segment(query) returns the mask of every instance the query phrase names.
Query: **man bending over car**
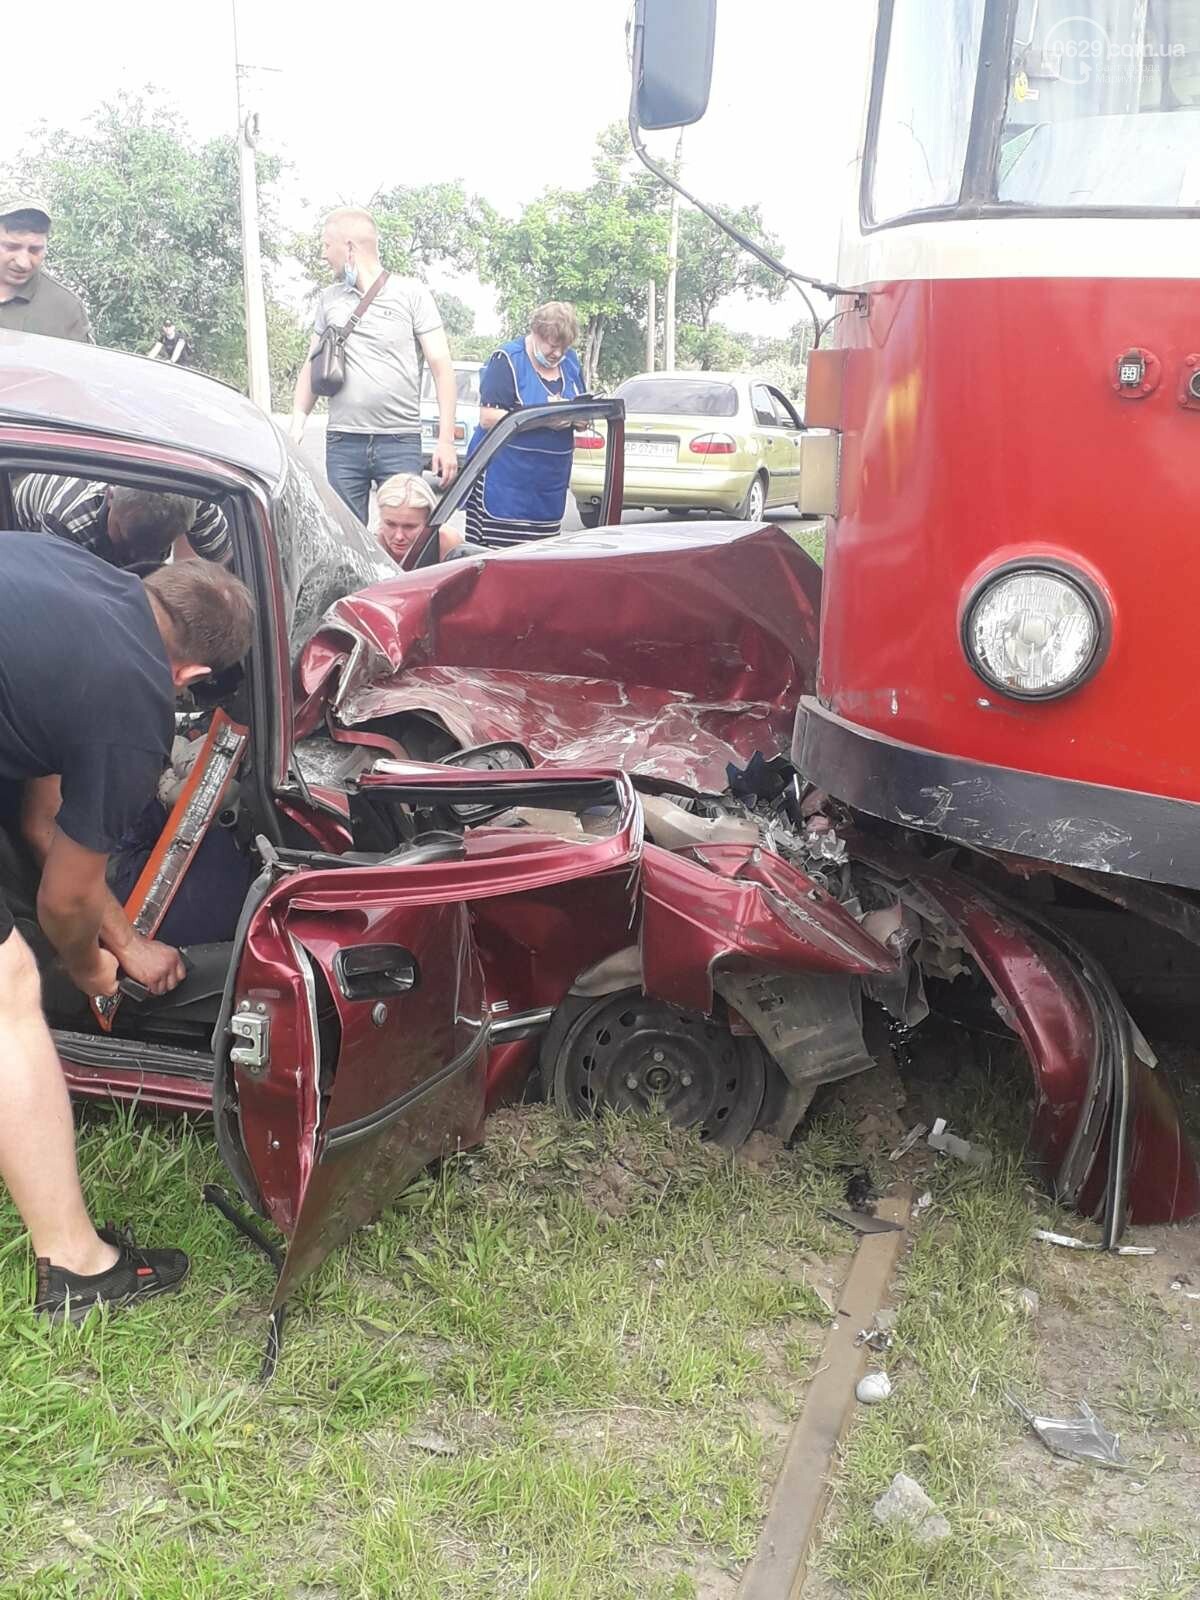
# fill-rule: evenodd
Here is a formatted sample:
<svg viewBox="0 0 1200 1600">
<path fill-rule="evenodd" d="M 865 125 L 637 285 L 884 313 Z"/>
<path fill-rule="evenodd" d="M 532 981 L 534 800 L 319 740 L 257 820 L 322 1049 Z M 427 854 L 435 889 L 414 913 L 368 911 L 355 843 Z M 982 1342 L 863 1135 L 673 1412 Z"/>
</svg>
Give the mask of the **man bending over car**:
<svg viewBox="0 0 1200 1600">
<path fill-rule="evenodd" d="M 115 993 L 119 965 L 161 994 L 184 976 L 177 952 L 137 939 L 105 885 L 107 855 L 152 797 L 172 747 L 175 690 L 240 660 L 252 642 L 253 606 L 246 588 L 221 566 L 198 560 L 172 564 L 142 581 L 77 546 L 31 533 L 0 533 L 0 784 L 10 805 L 19 786 L 44 794 L 51 785 L 59 808 L 42 829 L 38 921 L 77 988 L 90 998 Z M 72 1116 L 62 1071 L 42 1012 L 38 966 L 0 893 L 0 1173 L 31 1236 L 38 1265 L 35 1310 L 53 1319 L 79 1321 L 95 1303 L 122 1304 L 177 1290 L 189 1270 L 186 1255 L 175 1249 L 142 1249 L 109 1230 L 92 1227 L 77 1174 Z"/>
<path fill-rule="evenodd" d="M 17 525 L 22 529 L 50 533 L 80 545 L 120 568 L 147 570 L 163 563 L 172 551 L 176 560 L 197 556 L 227 564 L 231 554 L 231 537 L 225 516 L 217 505 L 181 495 L 136 487 L 115 486 L 68 476 L 30 473 L 16 480 L 13 499 Z"/>
</svg>

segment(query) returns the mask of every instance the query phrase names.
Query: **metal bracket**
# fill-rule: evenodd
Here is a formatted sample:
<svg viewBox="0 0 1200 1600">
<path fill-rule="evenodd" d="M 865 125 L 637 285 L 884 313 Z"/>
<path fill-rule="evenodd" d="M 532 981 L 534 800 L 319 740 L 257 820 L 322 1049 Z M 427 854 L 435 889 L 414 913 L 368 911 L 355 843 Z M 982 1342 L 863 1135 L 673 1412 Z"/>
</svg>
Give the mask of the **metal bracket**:
<svg viewBox="0 0 1200 1600">
<path fill-rule="evenodd" d="M 282 1271 L 285 1258 L 284 1251 L 270 1240 L 254 1220 L 243 1213 L 223 1188 L 218 1185 L 208 1184 L 203 1187 L 203 1200 L 219 1211 L 242 1236 L 269 1259 L 278 1276 Z M 279 1305 L 269 1318 L 266 1346 L 259 1376 L 259 1383 L 265 1386 L 273 1377 L 281 1349 L 286 1305 Z"/>
<path fill-rule="evenodd" d="M 270 1063 L 270 1028 L 269 1019 L 260 1008 L 253 1010 L 246 1004 L 239 1008 L 230 1019 L 230 1031 L 242 1042 L 231 1045 L 229 1055 L 232 1062 L 253 1075 L 260 1075 L 266 1072 Z"/>
</svg>

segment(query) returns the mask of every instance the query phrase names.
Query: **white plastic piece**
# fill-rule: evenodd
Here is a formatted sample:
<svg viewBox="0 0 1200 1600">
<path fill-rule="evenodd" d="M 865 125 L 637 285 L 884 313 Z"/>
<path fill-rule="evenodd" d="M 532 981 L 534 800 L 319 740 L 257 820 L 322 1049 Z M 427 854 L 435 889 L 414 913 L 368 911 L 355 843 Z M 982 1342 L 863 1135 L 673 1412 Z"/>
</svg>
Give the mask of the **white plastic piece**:
<svg viewBox="0 0 1200 1600">
<path fill-rule="evenodd" d="M 878 1404 L 887 1400 L 892 1392 L 892 1384 L 887 1372 L 868 1372 L 859 1381 L 856 1387 L 856 1398 L 864 1404 Z"/>
</svg>

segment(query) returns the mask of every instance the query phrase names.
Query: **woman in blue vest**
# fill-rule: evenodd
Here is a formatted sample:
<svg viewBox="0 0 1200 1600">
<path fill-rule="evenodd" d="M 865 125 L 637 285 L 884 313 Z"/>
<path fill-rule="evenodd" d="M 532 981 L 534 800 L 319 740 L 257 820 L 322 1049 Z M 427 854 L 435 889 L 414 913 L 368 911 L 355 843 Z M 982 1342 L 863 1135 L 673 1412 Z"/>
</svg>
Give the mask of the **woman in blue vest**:
<svg viewBox="0 0 1200 1600">
<path fill-rule="evenodd" d="M 467 535 L 470 542 L 501 548 L 558 533 L 564 513 L 573 460 L 574 436 L 571 425 L 549 425 L 514 438 L 497 453 L 472 491 L 467 504 Z M 573 306 L 563 302 L 548 302 L 534 311 L 528 335 L 506 343 L 492 355 L 482 374 L 480 389 L 480 423 L 470 443 L 468 455 L 478 448 L 487 431 L 511 410 L 574 398 L 584 392 L 583 370 L 572 346 L 579 329 Z"/>
</svg>

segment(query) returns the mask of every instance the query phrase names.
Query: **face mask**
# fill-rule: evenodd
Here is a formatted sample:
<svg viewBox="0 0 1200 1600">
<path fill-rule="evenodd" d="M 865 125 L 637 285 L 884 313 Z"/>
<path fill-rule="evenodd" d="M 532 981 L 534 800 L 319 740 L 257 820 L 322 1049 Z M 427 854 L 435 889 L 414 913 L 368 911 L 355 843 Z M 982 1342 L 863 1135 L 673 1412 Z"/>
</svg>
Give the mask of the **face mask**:
<svg viewBox="0 0 1200 1600">
<path fill-rule="evenodd" d="M 561 359 L 558 355 L 546 352 L 534 342 L 533 350 L 536 361 L 545 368 L 552 368 L 558 365 Z"/>
<path fill-rule="evenodd" d="M 347 261 L 342 272 L 343 280 L 346 286 L 352 289 L 356 286 L 358 276 L 357 269 L 352 262 Z"/>
</svg>

